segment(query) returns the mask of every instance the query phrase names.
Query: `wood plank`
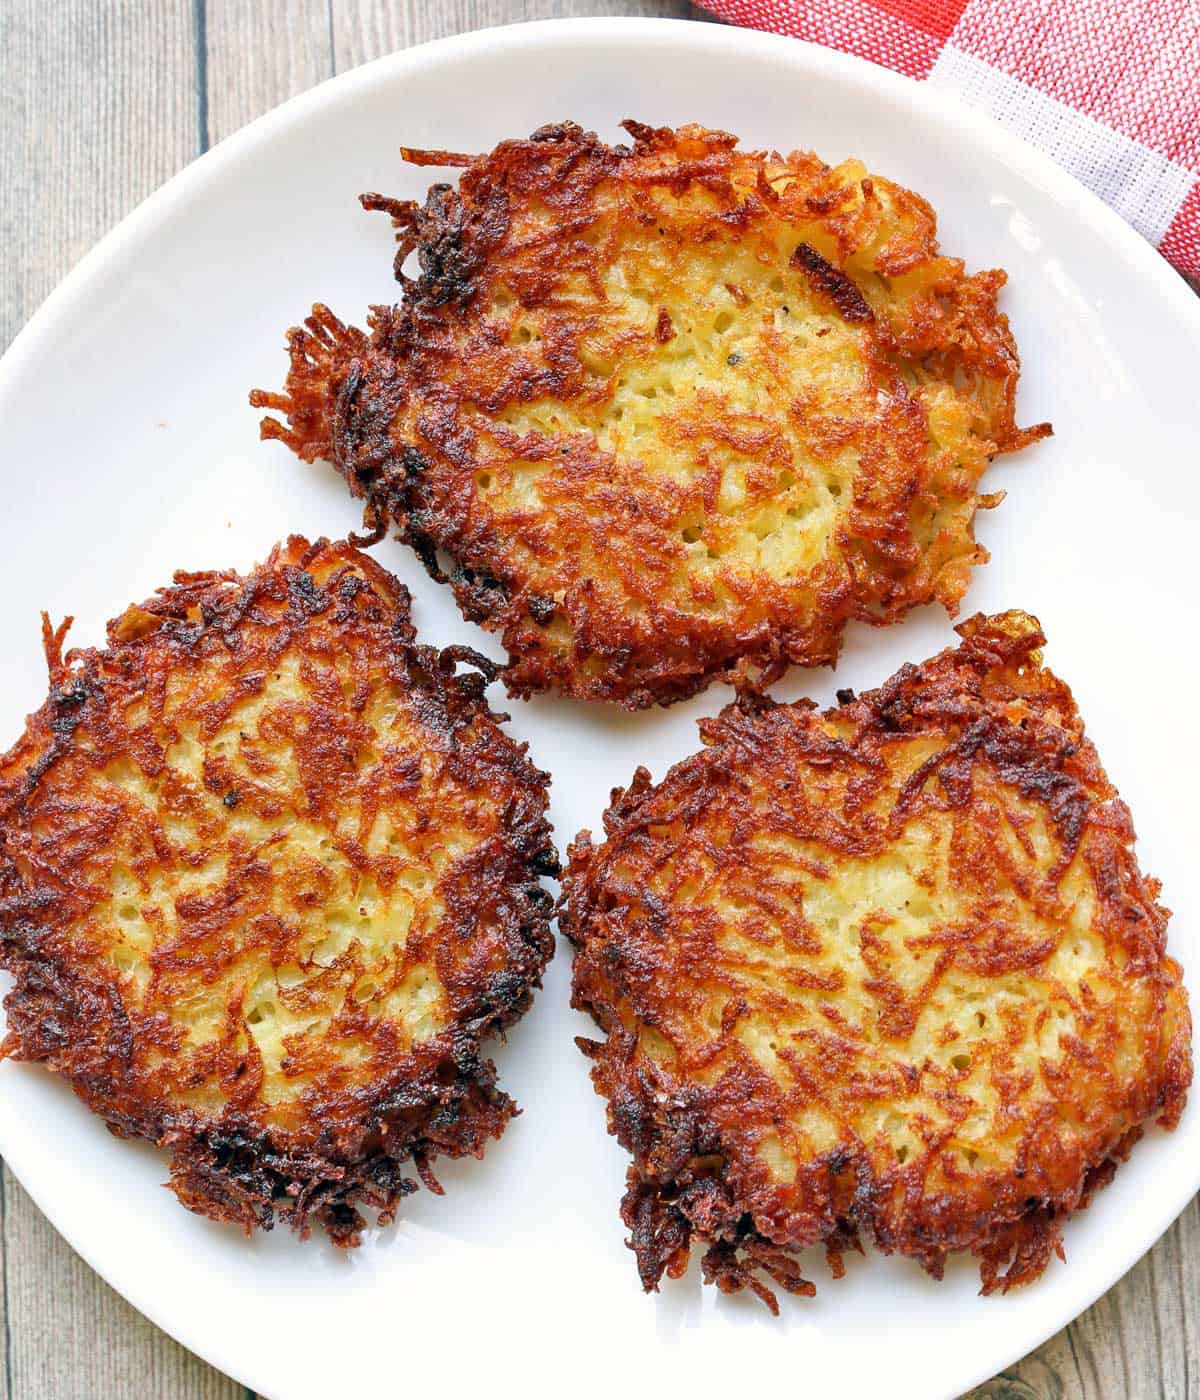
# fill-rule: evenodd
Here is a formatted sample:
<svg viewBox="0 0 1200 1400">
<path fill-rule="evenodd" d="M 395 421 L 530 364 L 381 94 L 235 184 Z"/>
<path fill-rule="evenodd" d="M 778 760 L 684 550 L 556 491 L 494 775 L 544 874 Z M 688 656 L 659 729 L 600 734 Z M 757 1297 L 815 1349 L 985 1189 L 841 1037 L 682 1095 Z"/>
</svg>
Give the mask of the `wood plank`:
<svg viewBox="0 0 1200 1400">
<path fill-rule="evenodd" d="M 331 0 L 335 71 L 342 72 L 361 63 L 414 44 L 487 27 L 541 19 L 605 15 L 638 16 L 705 19 L 709 17 L 685 0 L 439 0 L 438 4 L 412 0 L 387 5 L 376 0 Z"/>
<path fill-rule="evenodd" d="M 4 57 L 4 80 L 0 87 L 0 238 L 5 254 L 5 277 L 0 289 L 0 348 L 5 346 L 71 266 L 122 217 L 197 154 L 200 110 L 190 0 L 126 0 L 125 4 L 92 0 L 2 0 L 0 7 L 0 52 Z"/>
<path fill-rule="evenodd" d="M 205 19 L 208 137 L 212 145 L 291 97 L 333 75 L 330 14 L 327 0 L 237 0 L 207 0 Z"/>
</svg>

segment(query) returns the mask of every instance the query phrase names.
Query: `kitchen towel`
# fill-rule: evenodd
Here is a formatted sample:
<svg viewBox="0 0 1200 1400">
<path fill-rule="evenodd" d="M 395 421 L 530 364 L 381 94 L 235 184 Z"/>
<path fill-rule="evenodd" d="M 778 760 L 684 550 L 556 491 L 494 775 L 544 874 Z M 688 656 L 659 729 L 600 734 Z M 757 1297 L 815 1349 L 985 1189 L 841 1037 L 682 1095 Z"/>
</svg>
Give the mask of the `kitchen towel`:
<svg viewBox="0 0 1200 1400">
<path fill-rule="evenodd" d="M 724 20 L 825 44 L 926 81 L 996 118 L 1003 126 L 1042 149 L 1119 212 L 1183 273 L 1200 278 L 1200 0 L 702 0 L 703 7 Z"/>
</svg>

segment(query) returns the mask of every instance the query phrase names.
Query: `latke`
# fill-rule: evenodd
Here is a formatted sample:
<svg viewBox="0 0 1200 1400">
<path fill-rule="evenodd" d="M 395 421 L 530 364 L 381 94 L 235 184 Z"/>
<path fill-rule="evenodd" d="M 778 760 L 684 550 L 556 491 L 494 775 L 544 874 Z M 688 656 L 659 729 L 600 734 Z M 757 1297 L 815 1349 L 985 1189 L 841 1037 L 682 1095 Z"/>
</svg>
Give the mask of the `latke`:
<svg viewBox="0 0 1200 1400">
<path fill-rule="evenodd" d="M 489 714 L 480 674 L 455 675 L 457 661 L 487 663 L 460 648 L 439 653 L 415 643 L 406 588 L 350 546 L 292 539 L 252 573 L 177 574 L 175 584 L 108 624 L 108 649 L 61 652 L 66 628 L 45 629 L 51 693 L 0 765 L 0 964 L 14 975 L 3 1054 L 57 1070 L 117 1135 L 149 1139 L 170 1152 L 171 1187 L 188 1209 L 250 1228 L 284 1220 L 304 1232 L 315 1221 L 340 1245 L 357 1244 L 366 1205 L 390 1221 L 401 1198 L 417 1188 L 405 1167 L 438 1191 L 429 1163 L 438 1155 L 479 1154 L 515 1112 L 480 1044 L 525 1012 L 553 946 L 541 876 L 558 869 L 546 818 L 547 780 Z"/>
<path fill-rule="evenodd" d="M 788 666 L 833 663 L 849 619 L 887 625 L 916 605 L 938 601 L 953 613 L 984 550 L 973 539 L 974 512 L 999 500 L 977 490 L 988 461 L 1050 431 L 1016 427 L 1017 350 L 997 300 L 1004 272 L 965 273 L 962 261 L 939 254 L 933 209 L 920 197 L 848 161 L 831 169 L 813 155 L 738 151 L 735 137 L 696 126 L 657 130 L 627 121 L 632 146 L 610 146 L 571 123 L 547 127 L 477 158 L 405 151 L 418 164 L 466 164 L 458 188 L 434 184 L 424 204 L 364 195 L 365 207 L 389 211 L 398 229 L 401 304 L 372 308 L 369 336 L 320 307 L 289 336 L 290 366 L 284 393 L 254 392 L 252 403 L 282 413 L 262 426 L 305 459 L 330 458 L 365 506 L 374 536 L 393 526 L 435 577 L 450 582 L 465 616 L 500 634 L 510 659 L 503 678 L 516 696 L 547 689 L 636 708 L 679 700 L 739 668 L 766 683 Z M 414 250 L 421 270 L 414 281 L 400 269 Z"/>
<path fill-rule="evenodd" d="M 1035 1279 L 1060 1247 L 1062 1221 L 1110 1177 L 1149 1121 L 1175 1126 L 1191 1079 L 1190 1018 L 1179 967 L 1167 954 L 1158 883 L 1139 873 L 1129 813 L 1104 773 L 1066 686 L 1041 666 L 1039 624 L 1020 612 L 964 623 L 962 644 L 829 711 L 746 699 L 700 725 L 706 747 L 654 785 L 644 768 L 613 800 L 599 847 L 584 832 L 571 849 L 561 908 L 562 927 L 576 945 L 573 1005 L 592 1014 L 607 1039 L 583 1042 L 613 1133 L 633 1156 L 622 1209 L 645 1288 L 684 1272 L 692 1239 L 704 1243 L 703 1276 L 728 1293 L 748 1286 L 776 1308 L 768 1279 L 795 1293 L 812 1293 L 797 1254 L 824 1242 L 836 1275 L 860 1237 L 915 1259 L 939 1278 L 950 1251 L 973 1252 L 987 1293 Z"/>
</svg>

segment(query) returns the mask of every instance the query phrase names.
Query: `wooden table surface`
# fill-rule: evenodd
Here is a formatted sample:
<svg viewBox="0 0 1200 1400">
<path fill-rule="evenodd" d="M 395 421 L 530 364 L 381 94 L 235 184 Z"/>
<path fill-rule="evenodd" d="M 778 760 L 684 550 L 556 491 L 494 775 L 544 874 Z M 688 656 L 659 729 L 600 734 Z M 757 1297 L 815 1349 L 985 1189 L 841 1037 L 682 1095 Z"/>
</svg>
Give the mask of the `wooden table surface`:
<svg viewBox="0 0 1200 1400">
<path fill-rule="evenodd" d="M 5 256 L 0 301 L 1 350 L 82 254 L 160 184 L 211 145 L 297 92 L 374 57 L 436 37 L 495 24 L 559 16 L 609 14 L 702 18 L 686 0 L 50 0 L 0 0 L 0 228 Z M 2 1255 L 1 1400 L 242 1400 L 251 1394 L 174 1343 L 112 1292 L 66 1245 L 0 1163 L 0 1248 Z M 973 1393 L 972 1400 L 1200 1398 L 1200 1209 L 1195 1199 L 1180 1220 L 1140 1264 L 1081 1318 L 1018 1365 Z"/>
</svg>

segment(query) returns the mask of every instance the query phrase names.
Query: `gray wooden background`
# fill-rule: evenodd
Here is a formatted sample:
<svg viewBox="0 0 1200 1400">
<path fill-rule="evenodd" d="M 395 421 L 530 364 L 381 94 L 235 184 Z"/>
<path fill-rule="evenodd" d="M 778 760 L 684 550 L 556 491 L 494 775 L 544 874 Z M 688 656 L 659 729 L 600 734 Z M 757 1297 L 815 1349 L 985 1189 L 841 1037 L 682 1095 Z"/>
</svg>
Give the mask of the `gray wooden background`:
<svg viewBox="0 0 1200 1400">
<path fill-rule="evenodd" d="M 298 91 L 379 55 L 442 35 L 508 22 L 571 15 L 622 14 L 702 18 L 685 0 L 0 0 L 0 248 L 0 349 L 4 348 L 78 258 L 147 195 L 208 147 Z M 184 1350 L 123 1302 L 67 1247 L 0 1163 L 0 1248 L 2 1255 L 1 1400 L 245 1400 L 251 1394 Z M 1079 1320 L 1017 1366 L 975 1392 L 971 1400 L 1056 1400 L 1060 1397 L 1102 1400 L 1200 1397 L 1200 1210 L 1195 1200 L 1175 1227 L 1127 1277 Z"/>
</svg>

